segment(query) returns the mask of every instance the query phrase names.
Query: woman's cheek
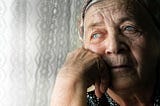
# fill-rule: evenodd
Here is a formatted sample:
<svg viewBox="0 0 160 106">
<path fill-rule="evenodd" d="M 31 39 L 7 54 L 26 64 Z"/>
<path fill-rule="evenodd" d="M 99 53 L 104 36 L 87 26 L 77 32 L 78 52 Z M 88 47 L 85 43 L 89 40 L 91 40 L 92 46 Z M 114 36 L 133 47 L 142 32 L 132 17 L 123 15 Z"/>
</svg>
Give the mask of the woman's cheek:
<svg viewBox="0 0 160 106">
<path fill-rule="evenodd" d="M 87 49 L 95 53 L 102 55 L 105 53 L 105 46 L 101 43 L 96 44 L 92 44 L 88 43 L 89 44 L 85 44 L 85 49 Z"/>
</svg>

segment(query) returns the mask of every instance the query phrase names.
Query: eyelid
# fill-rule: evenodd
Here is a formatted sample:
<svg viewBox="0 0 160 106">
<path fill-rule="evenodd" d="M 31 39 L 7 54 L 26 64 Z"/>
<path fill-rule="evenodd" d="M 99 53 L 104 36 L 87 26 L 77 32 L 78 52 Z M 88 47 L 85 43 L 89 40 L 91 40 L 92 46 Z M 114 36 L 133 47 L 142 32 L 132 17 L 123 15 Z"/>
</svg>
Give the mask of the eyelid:
<svg viewBox="0 0 160 106">
<path fill-rule="evenodd" d="M 131 27 L 132 27 L 134 31 L 140 32 L 141 30 L 138 26 L 131 24 L 129 25 L 125 25 L 121 26 L 120 30 L 121 29 L 123 31 L 125 31 L 126 28 Z"/>
<path fill-rule="evenodd" d="M 127 28 L 132 28 L 132 31 L 137 31 L 137 28 L 134 26 L 128 25 L 130 26 L 126 26 L 122 27 L 123 31 L 127 30 Z M 130 31 L 131 31 L 131 30 L 130 29 Z"/>
<path fill-rule="evenodd" d="M 94 34 L 99 34 L 101 36 L 98 38 L 101 38 L 105 36 L 106 35 L 106 31 L 101 29 L 100 30 L 94 31 L 91 33 L 91 39 L 92 39 Z"/>
<path fill-rule="evenodd" d="M 131 24 L 133 25 L 129 24 L 127 25 L 123 25 L 120 29 L 121 33 L 126 36 L 131 37 L 129 38 L 141 36 L 143 32 L 141 28 L 138 26 Z M 127 27 L 131 27 L 134 29 L 130 30 L 126 30 Z"/>
<path fill-rule="evenodd" d="M 94 35 L 98 35 L 102 36 L 102 33 L 96 32 L 92 34 L 91 33 L 91 38 L 95 37 L 94 36 Z"/>
<path fill-rule="evenodd" d="M 122 24 L 121 29 L 123 29 L 127 27 L 131 27 L 136 28 L 136 25 L 130 24 L 125 24 L 127 25 L 123 25 Z"/>
<path fill-rule="evenodd" d="M 106 31 L 104 30 L 97 30 L 99 31 L 96 30 L 94 31 L 90 34 L 90 39 L 91 43 L 96 44 L 101 42 L 105 39 L 106 35 Z"/>
</svg>

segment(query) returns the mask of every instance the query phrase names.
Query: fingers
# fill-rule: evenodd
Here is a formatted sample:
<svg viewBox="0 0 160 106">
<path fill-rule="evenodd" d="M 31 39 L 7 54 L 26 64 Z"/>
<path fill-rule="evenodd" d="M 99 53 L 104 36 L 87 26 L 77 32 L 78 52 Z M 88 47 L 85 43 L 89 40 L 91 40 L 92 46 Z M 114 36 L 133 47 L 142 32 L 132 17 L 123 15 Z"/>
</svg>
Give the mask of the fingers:
<svg viewBox="0 0 160 106">
<path fill-rule="evenodd" d="M 99 65 L 99 73 L 100 71 L 99 77 L 95 83 L 95 93 L 98 98 L 99 98 L 105 93 L 108 88 L 110 83 L 108 82 L 110 82 L 110 78 L 109 69 L 107 66 L 107 64 L 105 64 L 105 63 L 102 59 L 98 61 L 100 62 L 98 63 Z"/>
<path fill-rule="evenodd" d="M 95 94 L 99 99 L 103 94 L 100 89 L 100 82 L 95 82 Z"/>
<path fill-rule="evenodd" d="M 106 92 L 109 86 L 107 85 L 109 85 L 109 81 L 105 79 L 101 79 L 101 81 L 96 81 L 95 84 L 95 95 L 99 98 Z"/>
<path fill-rule="evenodd" d="M 107 89 L 109 86 L 109 80 L 107 79 L 101 79 L 100 88 L 101 93 L 105 93 Z"/>
<path fill-rule="evenodd" d="M 95 92 L 96 96 L 100 98 L 106 91 L 108 87 L 109 83 L 109 70 L 107 65 L 100 55 L 95 53 L 94 52 L 87 49 L 83 47 L 78 49 L 68 54 L 66 61 L 64 65 L 64 67 L 72 67 L 72 70 L 68 70 L 71 72 L 66 72 L 78 77 L 79 77 L 87 84 L 87 88 L 88 87 L 93 84 L 95 84 Z"/>
<path fill-rule="evenodd" d="M 109 80 L 105 78 L 104 80 L 102 77 L 101 81 L 96 81 L 95 84 L 95 95 L 99 98 L 106 92 L 109 86 Z"/>
<path fill-rule="evenodd" d="M 101 81 L 100 84 L 100 89 L 102 93 L 105 93 L 109 85 L 110 81 L 110 75 L 109 70 L 107 66 L 103 66 L 105 67 L 101 69 L 103 69 L 100 74 Z"/>
</svg>

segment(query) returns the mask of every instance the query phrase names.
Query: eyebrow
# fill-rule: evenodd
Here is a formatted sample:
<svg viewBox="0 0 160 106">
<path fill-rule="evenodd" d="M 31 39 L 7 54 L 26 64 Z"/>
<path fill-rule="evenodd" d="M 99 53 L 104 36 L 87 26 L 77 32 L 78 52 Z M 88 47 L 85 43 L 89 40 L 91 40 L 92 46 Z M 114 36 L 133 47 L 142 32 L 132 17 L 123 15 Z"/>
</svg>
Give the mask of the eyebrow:
<svg viewBox="0 0 160 106">
<path fill-rule="evenodd" d="M 104 26 L 105 25 L 103 21 L 101 21 L 99 22 L 92 23 L 87 27 L 90 28 L 91 28 L 99 26 Z"/>
<path fill-rule="evenodd" d="M 130 21 L 135 22 L 135 18 L 131 16 L 127 17 L 124 17 L 118 20 L 120 21 L 117 23 L 121 24 L 125 22 L 126 21 Z"/>
</svg>

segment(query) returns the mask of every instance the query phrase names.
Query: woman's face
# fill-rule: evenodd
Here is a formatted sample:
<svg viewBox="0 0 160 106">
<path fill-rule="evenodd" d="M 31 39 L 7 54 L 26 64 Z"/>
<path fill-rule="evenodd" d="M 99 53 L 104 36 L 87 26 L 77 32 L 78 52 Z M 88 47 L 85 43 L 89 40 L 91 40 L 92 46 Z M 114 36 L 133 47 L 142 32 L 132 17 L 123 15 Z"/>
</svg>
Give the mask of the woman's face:
<svg viewBox="0 0 160 106">
<path fill-rule="evenodd" d="M 149 15 L 146 11 L 140 4 L 134 2 L 134 4 L 127 2 L 131 0 L 104 0 L 91 6 L 87 11 L 85 15 L 84 24 L 84 47 L 102 56 L 110 68 L 111 74 L 111 81 L 112 89 L 118 90 L 122 90 L 130 88 L 133 88 L 138 85 L 139 86 L 141 85 L 142 87 L 147 86 L 152 83 L 155 79 L 156 70 L 158 53 L 159 53 L 158 46 L 156 38 L 157 31 Z"/>
</svg>

